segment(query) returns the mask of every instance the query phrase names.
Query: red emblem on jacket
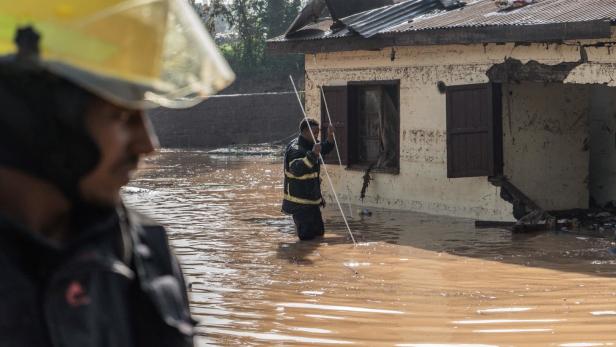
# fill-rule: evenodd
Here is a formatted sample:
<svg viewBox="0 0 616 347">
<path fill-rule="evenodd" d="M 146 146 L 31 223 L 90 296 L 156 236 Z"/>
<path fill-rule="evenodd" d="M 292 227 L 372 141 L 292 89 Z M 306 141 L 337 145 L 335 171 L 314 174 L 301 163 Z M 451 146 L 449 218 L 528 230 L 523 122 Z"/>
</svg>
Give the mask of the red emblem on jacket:
<svg viewBox="0 0 616 347">
<path fill-rule="evenodd" d="M 66 302 L 72 307 L 77 307 L 89 304 L 90 303 L 90 299 L 87 294 L 82 285 L 77 281 L 71 281 L 68 286 L 65 294 Z"/>
</svg>

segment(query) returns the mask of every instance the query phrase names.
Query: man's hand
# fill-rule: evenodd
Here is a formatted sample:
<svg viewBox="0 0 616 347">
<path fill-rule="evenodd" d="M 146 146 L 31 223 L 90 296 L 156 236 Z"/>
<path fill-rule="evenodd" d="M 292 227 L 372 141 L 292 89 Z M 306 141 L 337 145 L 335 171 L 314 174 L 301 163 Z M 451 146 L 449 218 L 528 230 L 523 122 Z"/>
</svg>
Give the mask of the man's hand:
<svg viewBox="0 0 616 347">
<path fill-rule="evenodd" d="M 315 144 L 313 147 L 312 152 L 318 157 L 320 155 L 321 149 L 321 144 Z"/>
<path fill-rule="evenodd" d="M 334 142 L 334 126 L 330 123 L 328 126 L 327 132 L 328 138 L 327 137 L 328 142 Z"/>
</svg>

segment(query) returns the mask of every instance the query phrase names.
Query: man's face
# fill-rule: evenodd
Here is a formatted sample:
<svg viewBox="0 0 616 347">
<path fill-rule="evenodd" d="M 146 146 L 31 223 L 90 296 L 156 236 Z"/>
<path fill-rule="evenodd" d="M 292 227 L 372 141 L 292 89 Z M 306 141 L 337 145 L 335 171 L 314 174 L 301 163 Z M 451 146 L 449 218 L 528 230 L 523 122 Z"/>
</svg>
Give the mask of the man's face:
<svg viewBox="0 0 616 347">
<path fill-rule="evenodd" d="M 97 100 L 86 114 L 85 124 L 87 129 L 100 151 L 101 158 L 96 167 L 79 182 L 79 188 L 83 199 L 87 202 L 110 206 L 120 202 L 120 190 L 122 186 L 128 183 L 131 174 L 137 167 L 140 157 L 153 151 L 156 145 L 156 140 L 151 131 L 151 125 L 142 111 L 131 110 L 119 107 L 101 100 Z"/>
<path fill-rule="evenodd" d="M 318 141 L 319 137 L 318 138 L 320 130 L 319 126 L 311 126 L 313 127 L 304 129 L 302 133 L 305 138 L 311 142 L 315 142 L 312 140 L 315 139 Z M 312 135 L 309 133 L 312 132 Z"/>
</svg>

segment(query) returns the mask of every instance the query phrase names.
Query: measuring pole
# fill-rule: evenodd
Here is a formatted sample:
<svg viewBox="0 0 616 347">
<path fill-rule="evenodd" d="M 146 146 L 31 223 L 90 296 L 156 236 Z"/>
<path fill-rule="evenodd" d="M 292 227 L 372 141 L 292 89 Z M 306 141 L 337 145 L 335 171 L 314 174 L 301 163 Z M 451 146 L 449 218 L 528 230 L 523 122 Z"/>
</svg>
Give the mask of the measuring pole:
<svg viewBox="0 0 616 347">
<path fill-rule="evenodd" d="M 345 215 L 337 195 L 331 179 L 328 172 L 321 153 L 319 153 L 319 159 L 320 159 L 325 173 L 331 189 L 347 229 L 351 238 L 353 242 L 354 246 L 357 246 L 355 239 L 348 223 Z M 303 114 L 304 119 L 307 123 L 310 129 L 310 124 L 302 103 L 298 92 L 293 79 L 291 75 L 289 76 L 299 104 Z M 310 132 L 311 136 L 316 145 L 317 141 L 311 130 Z"/>
</svg>

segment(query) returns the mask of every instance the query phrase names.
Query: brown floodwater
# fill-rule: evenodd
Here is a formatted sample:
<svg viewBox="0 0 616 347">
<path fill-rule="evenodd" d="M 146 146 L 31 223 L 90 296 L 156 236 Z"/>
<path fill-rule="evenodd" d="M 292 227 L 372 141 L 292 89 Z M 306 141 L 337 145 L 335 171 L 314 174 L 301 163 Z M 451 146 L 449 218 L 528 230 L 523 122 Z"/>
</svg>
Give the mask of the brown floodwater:
<svg viewBox="0 0 616 347">
<path fill-rule="evenodd" d="M 212 155 L 205 152 L 164 150 L 150 159 L 124 192 L 127 203 L 168 226 L 173 246 L 190 284 L 191 309 L 198 322 L 200 346 L 324 346 L 345 345 L 368 346 L 561 346 L 566 347 L 611 346 L 616 344 L 616 258 L 612 241 L 564 232 L 517 235 L 498 229 L 476 230 L 470 220 L 399 211 L 373 210 L 371 216 L 351 218 L 349 222 L 359 245 L 353 246 L 340 216 L 331 204 L 324 211 L 327 232 L 323 240 L 302 243 L 296 239 L 291 218 L 280 213 L 281 183 L 281 157 L 272 156 L 244 156 Z"/>
</svg>

